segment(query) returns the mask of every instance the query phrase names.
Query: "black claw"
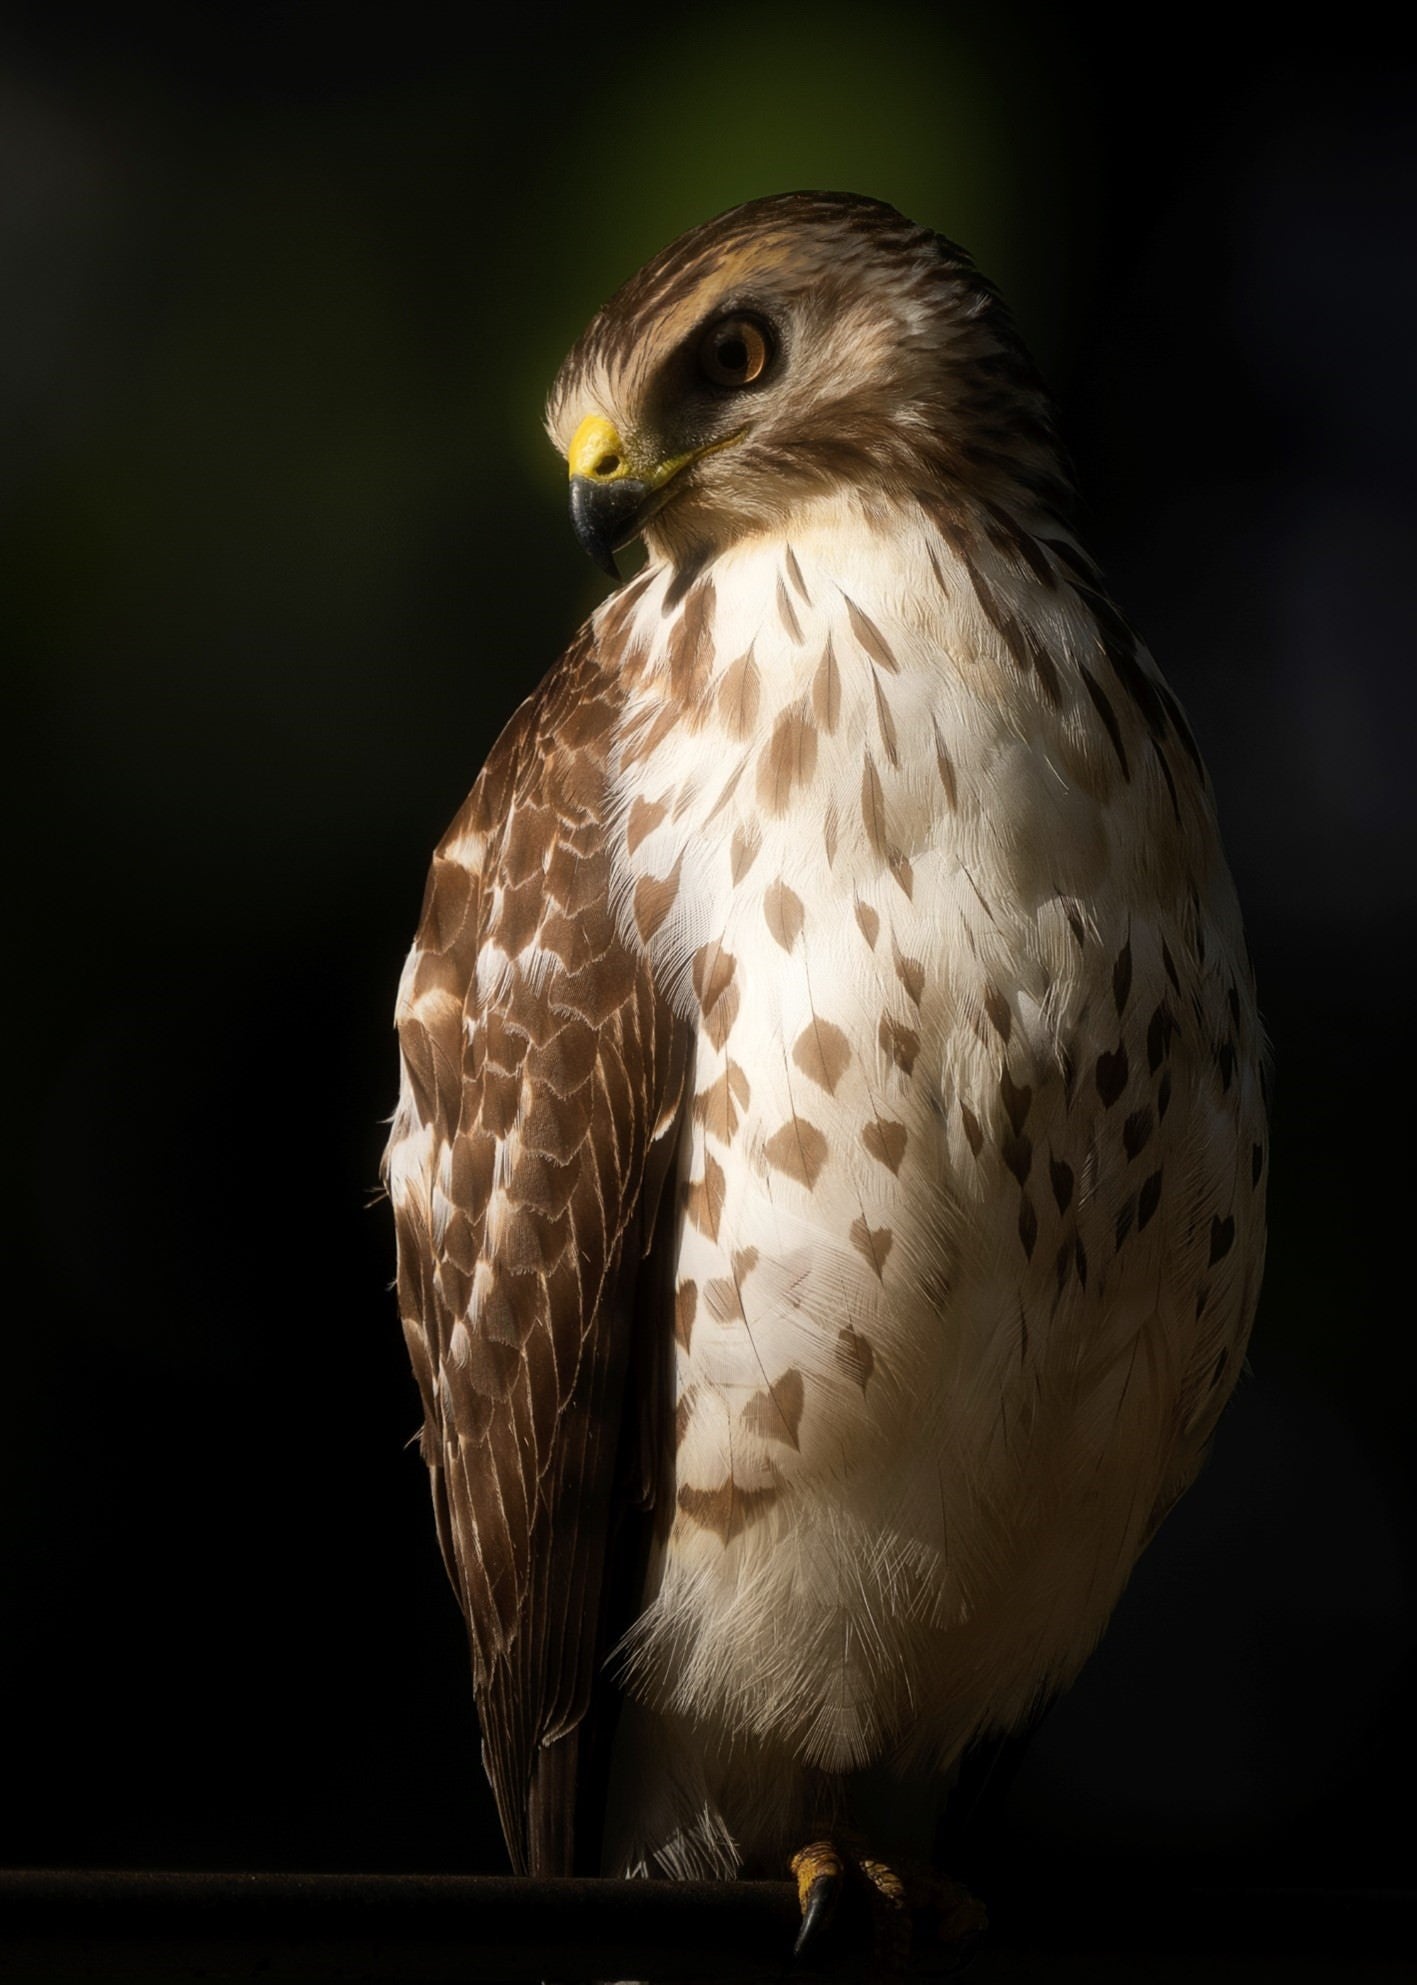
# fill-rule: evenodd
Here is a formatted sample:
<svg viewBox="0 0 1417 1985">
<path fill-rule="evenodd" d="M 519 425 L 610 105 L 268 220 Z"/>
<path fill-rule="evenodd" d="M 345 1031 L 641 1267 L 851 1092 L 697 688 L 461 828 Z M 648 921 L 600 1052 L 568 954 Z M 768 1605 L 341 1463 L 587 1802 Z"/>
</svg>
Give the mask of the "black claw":
<svg viewBox="0 0 1417 1985">
<path fill-rule="evenodd" d="M 794 1958 L 807 1954 L 815 1945 L 834 1915 L 843 1883 L 839 1874 L 822 1874 L 815 1877 L 811 1884 L 802 1913 L 800 1928 L 793 1949 Z"/>
</svg>

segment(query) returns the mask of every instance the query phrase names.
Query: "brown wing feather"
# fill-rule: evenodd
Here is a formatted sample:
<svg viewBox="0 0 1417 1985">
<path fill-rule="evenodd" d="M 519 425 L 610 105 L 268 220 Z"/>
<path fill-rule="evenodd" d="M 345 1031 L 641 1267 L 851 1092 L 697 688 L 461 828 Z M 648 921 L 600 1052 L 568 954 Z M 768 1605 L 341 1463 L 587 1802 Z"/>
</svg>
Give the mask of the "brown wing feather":
<svg viewBox="0 0 1417 1985">
<path fill-rule="evenodd" d="M 514 1864 L 541 1872 L 571 1872 L 577 1775 L 585 1766 L 584 1722 L 609 1631 L 606 1600 L 618 1510 L 642 1497 L 645 1352 L 635 1346 L 636 1285 L 651 1247 L 686 1075 L 685 1029 L 660 998 L 644 960 L 621 942 L 612 907 L 606 764 L 620 703 L 612 674 L 583 635 L 507 728 L 435 858 L 398 1009 L 405 1082 L 385 1164 L 396 1214 L 401 1314 L 426 1414 L 423 1438 L 445 1560 L 467 1617 L 487 1768 Z"/>
</svg>

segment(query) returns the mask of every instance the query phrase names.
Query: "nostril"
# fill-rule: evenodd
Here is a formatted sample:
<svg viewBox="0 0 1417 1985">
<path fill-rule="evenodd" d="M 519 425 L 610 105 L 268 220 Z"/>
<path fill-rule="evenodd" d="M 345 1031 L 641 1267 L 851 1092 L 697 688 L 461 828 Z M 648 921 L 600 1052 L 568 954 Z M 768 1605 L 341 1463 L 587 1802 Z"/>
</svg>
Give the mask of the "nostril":
<svg viewBox="0 0 1417 1985">
<path fill-rule="evenodd" d="M 620 457 L 614 453 L 607 453 L 596 462 L 593 473 L 601 477 L 609 477 L 614 475 L 620 467 Z"/>
</svg>

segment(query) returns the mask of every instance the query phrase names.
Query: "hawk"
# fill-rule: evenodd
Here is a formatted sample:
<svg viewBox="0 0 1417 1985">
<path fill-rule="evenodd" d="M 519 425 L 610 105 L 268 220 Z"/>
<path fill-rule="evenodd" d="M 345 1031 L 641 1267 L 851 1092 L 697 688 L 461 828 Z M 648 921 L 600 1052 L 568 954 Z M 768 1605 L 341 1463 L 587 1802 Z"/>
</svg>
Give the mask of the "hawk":
<svg viewBox="0 0 1417 1985">
<path fill-rule="evenodd" d="M 962 250 L 874 199 L 806 192 L 754 200 L 685 234 L 625 284 L 583 332 L 552 387 L 547 427 L 568 461 L 573 528 L 599 562 L 642 537 L 648 562 L 602 604 L 506 729 L 437 852 L 397 1005 L 403 1080 L 385 1165 L 397 1223 L 401 1318 L 420 1387 L 437 1531 L 468 1626 L 485 1764 L 515 1867 L 689 1877 L 780 1872 L 795 1849 L 805 1904 L 833 1881 L 832 1840 L 901 1831 L 920 1802 L 881 1787 L 943 1784 L 972 1740 L 1016 1726 L 1079 1670 L 1157 1524 L 1194 1475 L 1240 1367 L 1261 1273 L 1266 1143 L 1253 980 L 1201 757 L 1182 711 L 1080 545 L 1049 402 L 997 294 Z"/>
</svg>

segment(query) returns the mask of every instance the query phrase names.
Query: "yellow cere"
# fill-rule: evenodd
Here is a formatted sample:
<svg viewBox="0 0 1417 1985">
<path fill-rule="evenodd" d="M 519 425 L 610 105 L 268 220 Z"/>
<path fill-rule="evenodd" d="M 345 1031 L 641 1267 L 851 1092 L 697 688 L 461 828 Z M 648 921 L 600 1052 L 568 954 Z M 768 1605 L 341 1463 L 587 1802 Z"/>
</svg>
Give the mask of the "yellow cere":
<svg viewBox="0 0 1417 1985">
<path fill-rule="evenodd" d="M 634 477 L 651 490 L 658 490 L 682 469 L 702 456 L 728 446 L 740 439 L 748 429 L 742 428 L 698 448 L 637 468 L 632 464 L 618 430 L 610 420 L 600 414 L 588 414 L 577 427 L 566 455 L 570 477 L 584 477 L 600 485 Z"/>
<path fill-rule="evenodd" d="M 631 472 L 618 431 L 612 423 L 601 414 L 589 414 L 579 424 L 569 448 L 567 458 L 570 475 L 586 477 L 597 482 L 608 482 L 627 477 Z"/>
</svg>

